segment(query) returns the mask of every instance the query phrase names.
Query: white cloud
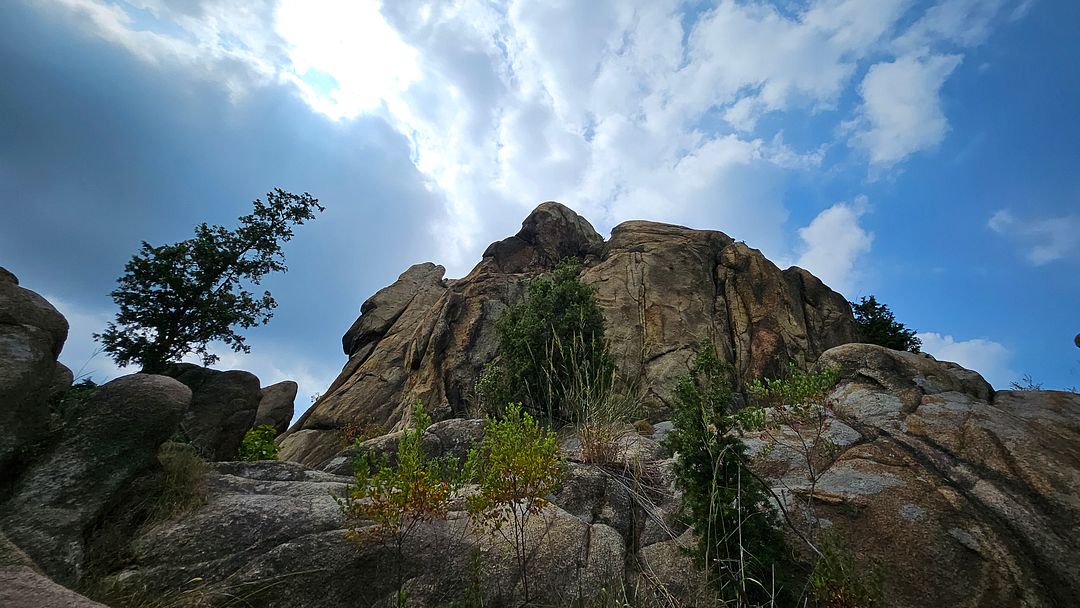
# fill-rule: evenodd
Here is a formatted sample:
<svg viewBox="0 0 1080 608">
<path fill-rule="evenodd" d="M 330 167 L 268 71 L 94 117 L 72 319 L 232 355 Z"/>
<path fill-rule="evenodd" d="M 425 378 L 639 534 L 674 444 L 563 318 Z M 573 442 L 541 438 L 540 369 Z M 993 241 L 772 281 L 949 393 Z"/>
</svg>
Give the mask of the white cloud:
<svg viewBox="0 0 1080 608">
<path fill-rule="evenodd" d="M 1020 0 L 1008 17 L 1010 21 L 1018 21 L 1027 16 L 1036 3 L 1036 0 Z"/>
<path fill-rule="evenodd" d="M 932 55 L 925 58 L 909 55 L 894 60 L 873 65 L 868 71 L 859 88 L 863 102 L 856 120 L 851 124 L 855 131 L 851 138 L 852 145 L 866 152 L 872 165 L 889 167 L 917 152 L 937 146 L 944 138 L 948 130 L 948 122 L 941 107 L 940 90 L 946 79 L 961 62 L 960 55 Z"/>
<path fill-rule="evenodd" d="M 812 272 L 833 289 L 843 293 L 853 293 L 860 274 L 858 265 L 861 257 L 870 251 L 874 236 L 859 225 L 859 219 L 867 209 L 867 198 L 861 195 L 851 204 L 840 202 L 823 211 L 806 226 L 798 231 L 805 248 L 796 264 Z"/>
<path fill-rule="evenodd" d="M 891 167 L 914 153 L 939 144 L 949 129 L 939 96 L 943 83 L 961 61 L 939 47 L 969 47 L 986 39 L 1000 0 L 944 0 L 925 10 L 909 0 L 813 0 L 798 7 L 724 0 L 696 15 L 679 0 L 641 0 L 550 3 L 533 0 L 430 2 L 423 0 L 281 0 L 277 2 L 202 0 L 176 4 L 165 0 L 135 0 L 114 4 L 99 0 L 50 0 L 49 5 L 80 16 L 84 26 L 149 62 L 181 65 L 209 78 L 217 74 L 234 94 L 270 82 L 291 83 L 312 109 L 338 121 L 366 112 L 381 116 L 407 139 L 428 187 L 446 199 L 449 220 L 436 228 L 450 276 L 465 273 L 487 242 L 513 232 L 525 213 L 541 200 L 563 200 L 587 216 L 601 231 L 624 219 L 645 218 L 722 229 L 777 257 L 791 252 L 785 184 L 794 173 L 819 167 L 832 134 L 798 148 L 783 144 L 782 131 L 764 116 L 791 113 L 794 118 L 834 111 L 836 123 L 847 119 L 849 140 L 878 169 Z M 843 100 L 856 84 L 863 100 L 853 116 Z M 154 15 L 157 24 L 139 18 L 140 10 Z"/>
<path fill-rule="evenodd" d="M 987 339 L 976 339 L 957 341 L 950 335 L 944 335 L 932 332 L 919 332 L 918 336 L 922 341 L 922 350 L 940 360 L 954 362 L 968 369 L 978 372 L 997 389 L 1008 388 L 1009 384 L 1020 376 L 1010 368 L 1012 353 L 1003 344 Z"/>
<path fill-rule="evenodd" d="M 1080 215 L 1071 215 L 1023 220 L 1017 218 L 1008 210 L 999 210 L 988 219 L 988 227 L 995 232 L 1019 242 L 1026 251 L 1025 256 L 1030 263 L 1037 266 L 1068 257 L 1080 252 Z"/>
<path fill-rule="evenodd" d="M 901 36 L 893 44 L 893 49 L 898 54 L 919 53 L 930 47 L 944 42 L 960 47 L 974 47 L 984 42 L 990 34 L 994 19 L 1004 4 L 1004 0 L 943 0 L 931 7 Z"/>
<path fill-rule="evenodd" d="M 396 31 L 381 16 L 379 3 L 374 0 L 282 0 L 274 17 L 276 31 L 286 45 L 291 66 L 283 72 L 284 76 L 299 88 L 305 100 L 316 110 L 334 119 L 351 118 L 379 107 L 385 97 L 404 90 L 419 77 L 416 51 L 403 42 Z M 332 79 L 324 84 L 317 79 Z"/>
<path fill-rule="evenodd" d="M 44 9 L 57 9 L 87 31 L 124 48 L 144 61 L 161 66 L 182 67 L 200 78 L 220 82 L 233 97 L 240 97 L 253 87 L 278 80 L 283 56 L 280 40 L 265 34 L 271 6 L 258 0 L 196 0 L 184 3 L 173 3 L 166 0 L 131 0 L 123 4 L 105 2 L 101 0 L 46 0 L 39 5 Z M 157 32 L 142 16 L 143 11 L 162 23 L 168 23 L 170 27 Z"/>
</svg>

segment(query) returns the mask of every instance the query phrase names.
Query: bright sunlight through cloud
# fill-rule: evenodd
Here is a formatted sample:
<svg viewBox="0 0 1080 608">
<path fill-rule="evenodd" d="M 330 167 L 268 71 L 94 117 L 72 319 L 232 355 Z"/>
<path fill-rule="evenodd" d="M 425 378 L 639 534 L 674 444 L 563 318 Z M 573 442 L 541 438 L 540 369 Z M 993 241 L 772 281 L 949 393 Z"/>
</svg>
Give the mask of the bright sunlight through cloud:
<svg viewBox="0 0 1080 608">
<path fill-rule="evenodd" d="M 284 0 L 279 6 L 275 19 L 275 31 L 286 43 L 291 69 L 284 75 L 299 88 L 306 102 L 315 110 L 335 120 L 353 118 L 362 113 L 376 109 L 387 94 L 403 90 L 419 77 L 416 51 L 403 42 L 382 16 L 379 2 L 371 0 Z"/>
</svg>

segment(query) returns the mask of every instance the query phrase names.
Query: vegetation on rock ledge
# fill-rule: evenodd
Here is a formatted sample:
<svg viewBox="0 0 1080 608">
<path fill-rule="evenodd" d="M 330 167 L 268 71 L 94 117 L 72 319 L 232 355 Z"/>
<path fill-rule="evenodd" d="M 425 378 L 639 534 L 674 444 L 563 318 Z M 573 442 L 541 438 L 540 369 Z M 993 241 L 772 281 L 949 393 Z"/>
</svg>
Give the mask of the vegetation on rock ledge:
<svg viewBox="0 0 1080 608">
<path fill-rule="evenodd" d="M 507 403 L 522 403 L 526 409 L 550 422 L 569 422 L 574 414 L 567 405 L 574 388 L 582 383 L 599 383 L 612 376 L 614 365 L 604 340 L 604 320 L 591 288 L 580 281 L 581 264 L 573 258 L 562 261 L 549 275 L 529 279 L 526 300 L 509 308 L 496 324 L 499 341 L 498 359 L 485 370 L 478 383 L 478 397 L 486 406 L 500 408 Z"/>
</svg>

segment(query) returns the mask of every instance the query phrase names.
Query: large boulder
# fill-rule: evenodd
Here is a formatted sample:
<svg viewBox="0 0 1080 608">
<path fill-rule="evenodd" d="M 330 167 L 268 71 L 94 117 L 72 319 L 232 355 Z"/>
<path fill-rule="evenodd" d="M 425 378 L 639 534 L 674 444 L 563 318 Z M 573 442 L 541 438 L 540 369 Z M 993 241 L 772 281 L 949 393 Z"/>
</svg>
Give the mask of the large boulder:
<svg viewBox="0 0 1080 608">
<path fill-rule="evenodd" d="M 36 293 L 21 287 L 13 274 L 0 267 L 0 486 L 10 482 L 12 477 L 24 463 L 26 450 L 44 438 L 48 431 L 49 418 L 48 399 L 57 382 L 63 383 L 63 374 L 58 374 L 57 360 L 67 336 L 69 323 L 49 302 Z"/>
<path fill-rule="evenodd" d="M 884 573 L 884 606 L 1070 606 L 1080 593 L 1080 477 L 1080 395 L 1049 391 L 993 391 L 977 373 L 927 355 L 899 352 L 872 345 L 848 344 L 824 352 L 817 365 L 839 368 L 841 383 L 830 393 L 823 425 L 794 421 L 748 441 L 759 472 L 769 478 L 792 519 L 810 530 L 825 531 L 855 556 L 861 567 Z M 820 446 L 813 454 L 817 473 L 810 475 L 805 446 Z"/>
<path fill-rule="evenodd" d="M 0 526 L 12 542 L 28 555 L 51 577 L 64 584 L 73 584 L 80 579 L 84 553 L 85 534 L 111 506 L 115 496 L 135 478 L 156 463 L 157 448 L 175 433 L 182 414 L 191 400 L 191 390 L 174 380 L 163 376 L 135 374 L 116 379 L 102 386 L 88 402 L 80 416 L 68 427 L 62 440 L 50 451 L 31 465 L 16 483 L 12 497 L 4 506 Z"/>
<path fill-rule="evenodd" d="M 298 390 L 298 385 L 295 381 L 286 380 L 261 389 L 262 396 L 258 406 L 253 426 L 269 425 L 274 427 L 280 435 L 287 429 L 293 417 L 295 400 Z"/>
<path fill-rule="evenodd" d="M 185 439 L 195 446 L 206 459 L 221 461 L 235 459 L 240 445 L 246 432 L 251 429 L 255 421 L 262 397 L 259 378 L 249 372 L 237 370 L 221 371 L 186 363 L 170 365 L 163 373 L 176 379 L 192 390 L 191 406 L 185 414 L 181 423 L 181 431 Z"/>
<path fill-rule="evenodd" d="M 742 379 L 777 373 L 791 363 L 806 367 L 826 349 L 855 339 L 855 325 L 847 301 L 801 268 L 779 269 L 758 252 L 722 233 L 641 221 L 619 224 L 606 243 L 585 219 L 559 203 L 547 202 L 530 214 L 516 235 L 490 245 L 475 268 L 462 279 L 445 280 L 442 266 L 417 264 L 362 305 L 361 314 L 342 340 L 348 362 L 327 391 L 282 438 L 280 457 L 321 467 L 341 448 L 341 430 L 352 425 L 374 424 L 393 431 L 407 424 L 413 404 L 419 399 L 435 419 L 464 416 L 471 409 L 475 383 L 485 364 L 493 360 L 497 350 L 495 323 L 505 309 L 524 298 L 526 280 L 552 270 L 562 258 L 573 256 L 585 262 L 581 280 L 594 287 L 622 378 L 633 378 L 626 388 L 639 394 L 653 420 L 661 420 L 671 408 L 670 393 L 702 339 L 711 338 Z"/>
</svg>

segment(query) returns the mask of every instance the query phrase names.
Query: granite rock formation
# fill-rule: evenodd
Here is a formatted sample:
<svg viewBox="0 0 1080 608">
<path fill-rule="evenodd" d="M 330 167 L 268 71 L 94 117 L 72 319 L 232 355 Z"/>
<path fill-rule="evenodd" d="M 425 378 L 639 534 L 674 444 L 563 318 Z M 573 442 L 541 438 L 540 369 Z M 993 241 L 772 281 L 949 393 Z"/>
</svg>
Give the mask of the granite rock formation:
<svg viewBox="0 0 1080 608">
<path fill-rule="evenodd" d="M 527 216 L 518 234 L 488 246 L 479 264 L 463 279 L 446 280 L 443 267 L 428 263 L 415 265 L 363 304 L 361 314 L 341 340 L 349 361 L 323 396 L 281 440 L 281 457 L 314 466 L 323 465 L 345 445 L 342 429 L 350 425 L 373 424 L 392 430 L 407 422 L 413 402 L 420 400 L 435 420 L 463 416 L 468 411 L 474 385 L 482 367 L 496 356 L 495 322 L 506 308 L 523 299 L 527 279 L 551 270 L 563 258 L 574 256 L 584 262 L 582 281 L 594 287 L 621 375 L 632 380 L 654 420 L 661 420 L 670 409 L 670 390 L 701 340 L 712 339 L 743 379 L 775 373 L 792 363 L 805 368 L 829 347 L 854 341 L 854 321 L 846 300 L 803 269 L 794 267 L 781 271 L 758 251 L 722 233 L 643 221 L 620 223 L 606 242 L 585 219 L 559 203 L 547 202 Z"/>
</svg>

